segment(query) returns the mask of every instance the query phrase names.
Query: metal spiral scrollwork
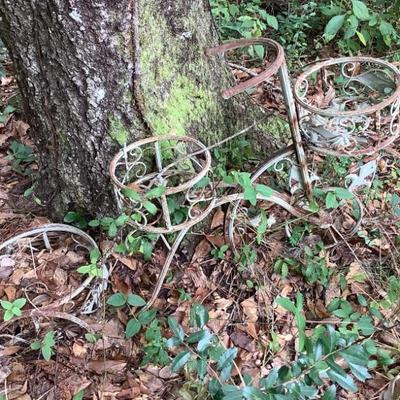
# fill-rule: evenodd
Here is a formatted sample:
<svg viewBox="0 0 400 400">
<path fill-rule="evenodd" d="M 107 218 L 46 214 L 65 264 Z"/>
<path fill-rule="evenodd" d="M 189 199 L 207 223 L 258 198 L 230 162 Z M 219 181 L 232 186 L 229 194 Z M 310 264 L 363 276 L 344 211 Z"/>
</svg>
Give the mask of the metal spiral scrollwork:
<svg viewBox="0 0 400 400">
<path fill-rule="evenodd" d="M 198 187 L 203 178 L 207 179 L 211 164 L 211 156 L 209 151 L 199 142 L 193 138 L 177 136 L 159 136 L 145 139 L 134 143 L 119 152 L 111 162 L 110 171 L 118 204 L 123 208 L 128 208 L 131 214 L 137 214 L 137 218 L 130 223 L 136 228 L 150 233 L 165 234 L 179 231 L 188 228 L 202 219 L 212 210 L 215 199 L 213 186 L 209 184 Z M 187 219 L 174 225 L 171 221 L 170 203 L 175 201 L 174 196 L 178 197 L 179 207 L 185 208 Z M 164 191 L 154 199 L 147 199 L 145 194 L 158 187 L 163 187 Z M 149 212 L 149 207 L 145 204 L 150 200 L 157 208 L 157 213 Z M 129 198 L 126 194 L 128 190 L 133 190 L 138 195 Z M 126 159 L 127 153 L 131 158 Z"/>
</svg>

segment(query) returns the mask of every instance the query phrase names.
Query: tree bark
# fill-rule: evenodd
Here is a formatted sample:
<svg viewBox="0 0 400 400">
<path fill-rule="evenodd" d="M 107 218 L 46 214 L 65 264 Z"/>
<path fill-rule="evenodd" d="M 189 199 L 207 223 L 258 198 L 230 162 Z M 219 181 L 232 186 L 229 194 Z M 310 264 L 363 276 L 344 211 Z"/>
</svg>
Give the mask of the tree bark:
<svg viewBox="0 0 400 400">
<path fill-rule="evenodd" d="M 0 0 L 0 37 L 8 48 L 14 63 L 28 121 L 31 127 L 30 133 L 39 152 L 40 170 L 39 187 L 54 215 L 60 217 L 68 210 L 82 209 L 93 215 L 112 212 L 115 203 L 109 186 L 108 165 L 120 143 L 155 134 L 193 135 L 208 144 L 245 127 L 261 114 L 242 96 L 223 101 L 219 91 L 232 85 L 232 79 L 221 57 L 207 58 L 203 49 L 219 44 L 207 0 Z"/>
</svg>

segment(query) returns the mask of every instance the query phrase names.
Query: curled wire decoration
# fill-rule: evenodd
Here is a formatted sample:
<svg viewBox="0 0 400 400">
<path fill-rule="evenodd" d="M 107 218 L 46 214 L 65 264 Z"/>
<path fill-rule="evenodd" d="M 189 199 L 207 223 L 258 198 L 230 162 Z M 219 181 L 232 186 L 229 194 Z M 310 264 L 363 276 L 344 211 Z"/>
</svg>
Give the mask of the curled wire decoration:
<svg viewBox="0 0 400 400">
<path fill-rule="evenodd" d="M 32 251 L 36 252 L 46 250 L 52 252 L 51 239 L 60 235 L 69 234 L 75 246 L 85 249 L 89 253 L 93 250 L 98 250 L 97 244 L 90 236 L 80 229 L 64 224 L 46 224 L 46 225 L 26 231 L 15 236 L 0 244 L 0 258 L 10 255 L 22 248 L 28 248 Z M 100 306 L 101 294 L 106 290 L 109 273 L 104 263 L 102 265 L 103 279 L 99 280 L 91 276 L 87 277 L 77 288 L 67 295 L 51 304 L 52 307 L 65 305 L 82 293 L 85 289 L 89 289 L 90 293 L 82 307 L 80 313 L 87 314 L 94 312 Z"/>
<path fill-rule="evenodd" d="M 264 60 L 268 65 L 263 71 L 255 76 L 228 89 L 225 89 L 222 93 L 223 98 L 228 99 L 231 97 L 243 92 L 248 89 L 255 87 L 265 81 L 278 72 L 278 71 L 285 62 L 285 55 L 282 46 L 273 40 L 268 38 L 253 38 L 251 39 L 241 39 L 220 45 L 206 50 L 206 55 L 213 56 L 220 54 L 224 54 L 232 50 L 259 45 L 263 46 L 266 56 Z"/>
<path fill-rule="evenodd" d="M 128 145 L 115 156 L 110 165 L 110 173 L 117 201 L 121 208 L 128 208 L 131 213 L 137 214 L 137 218 L 129 222 L 136 229 L 151 233 L 166 234 L 186 229 L 204 219 L 212 210 L 216 200 L 213 185 L 209 184 L 204 185 L 200 182 L 204 179 L 208 182 L 208 176 L 211 166 L 211 153 L 200 141 L 190 137 L 166 135 L 147 138 Z M 187 217 L 178 223 L 171 222 L 170 203 L 177 204 Z M 148 198 L 146 194 L 159 187 L 164 189 L 154 198 Z M 125 192 L 130 189 L 134 190 L 138 195 L 130 198 Z M 140 175 L 133 175 L 131 171 L 137 171 L 140 166 Z M 149 209 L 149 201 L 153 204 L 152 209 Z M 153 206 L 158 210 L 155 214 Z M 131 154 L 132 158 L 125 156 Z"/>
<path fill-rule="evenodd" d="M 400 73 L 396 67 L 382 60 L 366 57 L 345 57 L 315 63 L 308 67 L 298 78 L 294 86 L 294 95 L 299 110 L 301 131 L 313 151 L 320 153 L 338 156 L 343 155 L 370 155 L 392 144 L 400 134 L 399 114 L 400 94 Z"/>
</svg>

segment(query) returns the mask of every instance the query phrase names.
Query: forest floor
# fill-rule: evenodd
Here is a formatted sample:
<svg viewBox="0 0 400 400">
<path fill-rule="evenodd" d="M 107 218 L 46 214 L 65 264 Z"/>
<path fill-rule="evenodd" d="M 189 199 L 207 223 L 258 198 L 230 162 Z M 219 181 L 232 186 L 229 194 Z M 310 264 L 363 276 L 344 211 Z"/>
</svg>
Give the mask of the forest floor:
<svg viewBox="0 0 400 400">
<path fill-rule="evenodd" d="M 189 259 L 183 250 L 178 253 L 154 307 L 158 324 L 153 337 L 143 328 L 132 338 L 126 338 L 126 327 L 132 307 L 119 306 L 113 294 L 136 294 L 145 299 L 150 298 L 157 276 L 167 254 L 161 243 L 156 246 L 151 259 L 145 262 L 142 255 L 127 256 L 111 251 L 115 241 L 96 229 L 85 227 L 104 253 L 110 253 L 105 262 L 111 273 L 106 291 L 102 296 L 102 306 L 92 314 L 78 313 L 87 296 L 87 290 L 60 307 L 48 307 L 78 287 L 83 279 L 75 270 L 88 262 L 88 255 L 66 234 L 51 238 L 51 251 L 27 247 L 0 259 L 0 300 L 11 302 L 21 298 L 29 299 L 21 316 L 0 324 L 0 399 L 14 400 L 43 399 L 206 399 L 190 373 L 174 373 L 169 365 L 163 366 L 162 355 L 143 366 L 143 360 L 162 340 L 157 331 L 167 338 L 173 336 L 166 323 L 166 317 L 174 316 L 186 332 L 190 332 L 190 311 L 194 303 L 204 304 L 209 314 L 208 328 L 225 347 L 236 346 L 238 353 L 232 375 L 235 380 L 249 375 L 254 382 L 267 375 L 271 368 L 292 363 L 296 356 L 295 348 L 298 332 L 293 314 L 275 302 L 278 295 L 294 299 L 299 291 L 304 297 L 303 311 L 307 324 L 306 334 L 312 333 L 317 324 L 341 327 L 348 306 L 354 319 L 346 325 L 348 329 L 372 310 L 379 310 L 368 320 L 372 325 L 370 334 L 381 351 L 369 370 L 370 379 L 357 383 L 359 392 L 355 395 L 338 388 L 338 399 L 379 399 L 399 372 L 400 332 L 398 327 L 399 263 L 398 245 L 400 237 L 400 142 L 378 157 L 378 172 L 364 198 L 365 214 L 358 232 L 349 239 L 335 237 L 303 224 L 296 225 L 289 240 L 283 227 L 270 233 L 251 269 L 242 268 L 230 249 L 225 247 L 224 223 L 226 209 L 216 210 L 209 227 L 190 233 L 198 242 L 193 255 Z M 46 210 L 30 190 L 37 170 L 27 125 L 18 111 L 10 113 L 0 125 L 0 243 L 24 231 L 51 222 L 46 217 Z M 0 99 L 4 106 L 17 91 L 15 80 L 10 69 L 8 74 L 0 80 Z M 253 94 L 270 109 L 283 112 L 278 91 L 266 90 Z M 357 169 L 353 161 L 330 159 L 328 178 Z M 317 158 L 312 162 L 323 165 L 321 171 L 329 167 Z M 276 212 L 277 218 L 285 219 L 288 215 Z M 0 309 L 0 317 L 5 317 L 6 310 Z M 342 223 L 354 223 L 351 217 Z M 175 355 L 177 350 L 171 349 L 168 354 Z M 276 211 L 272 208 L 267 208 L 270 215 Z"/>
</svg>

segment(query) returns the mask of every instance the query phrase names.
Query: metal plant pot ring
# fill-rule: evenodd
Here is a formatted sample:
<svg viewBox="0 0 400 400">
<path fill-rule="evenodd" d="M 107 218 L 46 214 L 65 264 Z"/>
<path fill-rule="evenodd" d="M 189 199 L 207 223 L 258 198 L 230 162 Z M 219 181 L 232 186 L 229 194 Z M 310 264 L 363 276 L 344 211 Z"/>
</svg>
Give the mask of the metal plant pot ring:
<svg viewBox="0 0 400 400">
<path fill-rule="evenodd" d="M 312 150 L 321 154 L 339 156 L 343 155 L 352 156 L 371 155 L 389 146 L 400 136 L 400 73 L 398 69 L 386 61 L 368 57 L 345 57 L 318 62 L 308 67 L 298 78 L 294 86 L 294 93 L 300 116 L 300 126 L 303 136 Z"/>
<path fill-rule="evenodd" d="M 38 228 L 32 229 L 17 235 L 0 244 L 0 257 L 10 257 L 16 249 L 20 247 L 29 249 L 30 254 L 34 252 L 33 248 L 44 249 L 50 252 L 52 251 L 51 240 L 54 235 L 61 234 L 69 234 L 73 239 L 76 246 L 87 249 L 88 254 L 91 250 L 98 249 L 96 242 L 87 234 L 78 228 L 63 224 L 47 224 Z M 90 294 L 80 312 L 84 314 L 88 314 L 95 311 L 100 304 L 100 299 L 101 295 L 107 286 L 108 271 L 104 264 L 102 265 L 103 279 L 99 280 L 95 280 L 92 276 L 87 277 L 78 287 L 66 296 L 51 304 L 51 308 L 58 307 L 68 303 L 75 298 L 86 289 L 90 289 Z M 48 309 L 50 306 L 46 306 Z"/>
</svg>

